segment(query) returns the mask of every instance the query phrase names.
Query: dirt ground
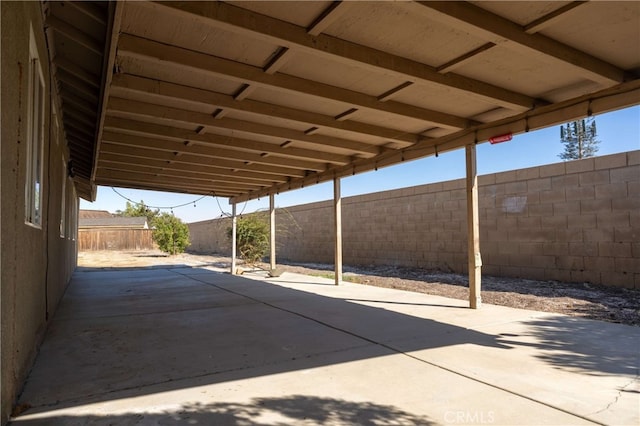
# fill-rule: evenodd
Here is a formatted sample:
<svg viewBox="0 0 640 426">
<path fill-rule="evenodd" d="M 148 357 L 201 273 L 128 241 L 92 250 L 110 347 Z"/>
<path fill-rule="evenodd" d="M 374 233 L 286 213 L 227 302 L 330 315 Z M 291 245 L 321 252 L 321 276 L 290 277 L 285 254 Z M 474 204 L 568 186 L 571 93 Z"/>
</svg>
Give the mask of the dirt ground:
<svg viewBox="0 0 640 426">
<path fill-rule="evenodd" d="M 482 297 L 483 303 L 540 311 L 556 313 L 636 326 L 640 326 L 640 291 L 582 283 L 578 284 L 553 281 L 538 281 L 516 278 L 494 277 L 483 275 L 482 282 Z M 464 275 L 412 268 L 385 266 L 355 267 L 344 266 L 344 279 L 354 283 L 419 292 L 464 300 L 468 300 L 468 280 Z M 159 251 L 144 251 L 124 252 L 100 251 L 100 252 L 79 252 L 79 267 L 97 268 L 120 267 L 148 267 L 168 265 L 181 265 L 195 267 L 208 265 L 223 268 L 230 268 L 230 258 L 213 254 L 203 255 L 186 253 L 174 256 L 169 256 Z M 319 276 L 332 277 L 333 265 L 321 264 L 278 264 L 279 270 Z M 267 269 L 269 265 L 263 264 L 262 268 Z"/>
</svg>

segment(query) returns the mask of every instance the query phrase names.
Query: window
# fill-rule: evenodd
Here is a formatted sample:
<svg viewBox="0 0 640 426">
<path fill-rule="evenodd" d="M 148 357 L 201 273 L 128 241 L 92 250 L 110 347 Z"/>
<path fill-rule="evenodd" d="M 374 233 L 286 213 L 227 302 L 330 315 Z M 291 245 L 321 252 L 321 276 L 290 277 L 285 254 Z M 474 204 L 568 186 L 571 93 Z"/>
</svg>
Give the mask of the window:
<svg viewBox="0 0 640 426">
<path fill-rule="evenodd" d="M 71 224 L 72 228 L 71 230 L 72 236 L 72 240 L 76 242 L 78 235 L 78 220 L 79 200 L 74 185 L 72 193 L 72 217 Z"/>
<path fill-rule="evenodd" d="M 66 212 L 65 221 L 65 237 L 71 241 L 72 235 L 71 231 L 72 221 L 72 194 L 73 182 L 70 178 L 66 178 L 69 180 L 69 186 L 65 194 L 65 208 Z"/>
<path fill-rule="evenodd" d="M 61 191 L 61 195 L 60 199 L 61 201 L 60 222 L 59 229 L 60 237 L 63 238 L 67 236 L 66 221 L 66 196 L 67 198 L 66 187 L 67 173 L 66 166 L 64 158 L 62 160 L 62 168 Z"/>
<path fill-rule="evenodd" d="M 28 80 L 27 152 L 27 171 L 25 187 L 25 222 L 40 229 L 42 222 L 42 206 L 43 186 L 42 182 L 43 168 L 44 109 L 45 101 L 44 80 L 36 46 L 33 28 L 31 28 L 30 37 Z"/>
</svg>

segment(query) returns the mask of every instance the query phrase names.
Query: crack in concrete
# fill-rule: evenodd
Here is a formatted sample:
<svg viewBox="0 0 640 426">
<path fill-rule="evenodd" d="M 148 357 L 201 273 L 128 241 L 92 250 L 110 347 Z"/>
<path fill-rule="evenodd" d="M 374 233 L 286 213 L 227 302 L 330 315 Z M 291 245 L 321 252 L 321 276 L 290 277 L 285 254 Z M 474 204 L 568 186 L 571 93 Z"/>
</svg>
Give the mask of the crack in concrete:
<svg viewBox="0 0 640 426">
<path fill-rule="evenodd" d="M 639 379 L 640 376 L 635 376 L 637 377 L 632 378 L 629 382 L 620 388 L 619 389 L 616 395 L 612 401 L 603 408 L 599 410 L 589 414 L 587 415 L 596 415 L 606 411 L 610 409 L 613 405 L 617 403 L 621 397 L 623 392 L 630 386 Z"/>
</svg>

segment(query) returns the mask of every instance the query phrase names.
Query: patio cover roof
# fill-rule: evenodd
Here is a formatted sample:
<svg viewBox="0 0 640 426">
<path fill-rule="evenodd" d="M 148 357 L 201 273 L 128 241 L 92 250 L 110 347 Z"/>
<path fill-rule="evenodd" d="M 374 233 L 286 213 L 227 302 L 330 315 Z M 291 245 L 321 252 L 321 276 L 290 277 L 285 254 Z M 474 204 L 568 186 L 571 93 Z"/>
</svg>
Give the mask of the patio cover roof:
<svg viewBox="0 0 640 426">
<path fill-rule="evenodd" d="M 62 117 L 80 196 L 94 200 L 96 184 L 228 197 L 234 203 L 451 150 L 501 134 L 523 132 L 640 103 L 640 2 L 213 2 L 132 2 L 43 2 L 47 32 L 61 104 Z"/>
</svg>

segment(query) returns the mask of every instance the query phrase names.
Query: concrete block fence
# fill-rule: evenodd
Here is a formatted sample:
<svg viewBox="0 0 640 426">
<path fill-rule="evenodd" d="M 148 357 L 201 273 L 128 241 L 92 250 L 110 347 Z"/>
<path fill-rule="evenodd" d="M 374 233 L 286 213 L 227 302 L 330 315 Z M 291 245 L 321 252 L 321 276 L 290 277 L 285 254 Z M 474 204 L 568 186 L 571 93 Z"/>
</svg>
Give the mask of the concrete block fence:
<svg viewBox="0 0 640 426">
<path fill-rule="evenodd" d="M 617 154 L 486 175 L 479 177 L 480 230 L 483 273 L 491 275 L 572 282 L 585 282 L 640 289 L 640 150 Z M 426 268 L 462 273 L 467 271 L 466 199 L 464 179 L 343 198 L 343 262 L 348 265 L 382 264 Z M 277 212 L 278 227 L 288 227 L 288 231 L 277 235 L 278 259 L 300 262 L 333 263 L 333 229 L 332 201 L 324 201 L 286 208 Z M 230 245 L 226 237 L 229 218 L 189 224 L 192 241 L 191 251 L 230 253 Z"/>
</svg>

